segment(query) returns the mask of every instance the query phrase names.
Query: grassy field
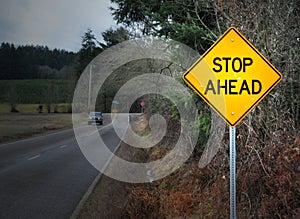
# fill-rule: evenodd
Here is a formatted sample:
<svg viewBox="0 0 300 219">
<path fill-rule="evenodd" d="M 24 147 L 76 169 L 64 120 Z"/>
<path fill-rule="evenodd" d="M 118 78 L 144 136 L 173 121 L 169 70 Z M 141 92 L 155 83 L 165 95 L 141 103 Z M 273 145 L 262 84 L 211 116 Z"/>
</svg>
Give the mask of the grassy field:
<svg viewBox="0 0 300 219">
<path fill-rule="evenodd" d="M 0 113 L 0 143 L 8 142 L 21 139 L 52 132 L 65 129 L 72 128 L 72 121 L 71 114 L 63 113 L 58 113 L 54 114 L 54 113 L 49 114 L 45 113 Z"/>
<path fill-rule="evenodd" d="M 38 113 L 39 111 L 39 106 L 40 104 L 18 104 L 17 103 L 16 108 L 20 113 Z M 63 103 L 59 103 L 58 106 L 57 111 L 60 113 L 64 113 L 68 112 L 69 104 Z M 0 103 L 0 113 L 9 113 L 11 109 L 10 104 L 4 103 L 6 104 L 2 103 L 1 105 Z M 47 108 L 45 104 L 41 104 L 44 106 L 43 107 L 42 113 L 47 113 Z M 51 107 L 51 112 L 54 112 L 54 104 L 52 104 Z"/>
<path fill-rule="evenodd" d="M 66 80 L 55 80 L 37 79 L 32 80 L 0 80 L 0 103 L 8 103 L 12 102 L 19 103 L 47 103 L 50 99 L 58 103 L 65 102 L 70 102 L 72 98 L 74 90 L 75 82 Z"/>
</svg>

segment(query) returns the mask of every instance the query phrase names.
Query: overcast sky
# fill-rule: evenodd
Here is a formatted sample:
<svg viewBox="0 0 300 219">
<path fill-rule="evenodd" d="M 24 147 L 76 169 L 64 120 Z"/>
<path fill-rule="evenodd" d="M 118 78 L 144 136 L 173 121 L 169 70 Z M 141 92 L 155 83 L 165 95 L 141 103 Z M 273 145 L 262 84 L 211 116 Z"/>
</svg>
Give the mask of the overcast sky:
<svg viewBox="0 0 300 219">
<path fill-rule="evenodd" d="M 32 45 L 46 45 L 51 49 L 55 48 L 64 49 L 77 52 L 81 46 L 81 38 L 86 30 L 91 27 L 97 39 L 101 40 L 101 33 L 111 27 L 116 27 L 116 24 L 113 20 L 108 7 L 111 6 L 110 0 L 25 0 L 0 0 L 0 42 L 9 42 L 18 45 L 23 45 L 27 44 Z"/>
</svg>

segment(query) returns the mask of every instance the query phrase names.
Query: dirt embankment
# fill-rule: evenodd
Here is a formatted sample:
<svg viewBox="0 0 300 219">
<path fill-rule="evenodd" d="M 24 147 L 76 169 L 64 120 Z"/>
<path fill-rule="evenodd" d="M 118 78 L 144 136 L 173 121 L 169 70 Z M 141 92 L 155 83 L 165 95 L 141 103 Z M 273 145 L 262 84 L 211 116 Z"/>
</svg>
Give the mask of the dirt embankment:
<svg viewBox="0 0 300 219">
<path fill-rule="evenodd" d="M 230 206 L 229 185 L 229 156 L 228 139 L 224 139 L 224 145 L 218 152 L 210 164 L 203 168 L 198 168 L 199 157 L 195 156 L 190 158 L 185 164 L 172 174 L 160 180 L 147 184 L 128 185 L 128 202 L 124 210 L 123 218 L 176 219 L 187 218 L 191 219 L 206 218 L 229 218 Z M 241 146 L 237 148 L 237 158 L 236 162 L 237 174 L 236 188 L 237 212 L 237 218 L 287 218 L 298 219 L 300 214 L 300 138 L 283 135 L 275 142 L 262 142 L 258 145 L 251 142 L 247 145 Z M 150 155 L 150 159 L 158 156 L 159 150 Z M 240 139 L 236 139 L 239 146 Z"/>
</svg>

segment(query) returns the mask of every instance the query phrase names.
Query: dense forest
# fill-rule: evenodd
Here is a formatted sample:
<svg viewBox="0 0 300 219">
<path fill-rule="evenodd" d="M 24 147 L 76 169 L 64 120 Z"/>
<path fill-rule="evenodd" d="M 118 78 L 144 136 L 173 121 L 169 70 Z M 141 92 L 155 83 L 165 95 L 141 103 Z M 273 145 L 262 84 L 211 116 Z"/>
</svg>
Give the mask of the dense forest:
<svg viewBox="0 0 300 219">
<path fill-rule="evenodd" d="M 51 50 L 46 46 L 35 46 L 31 45 L 19 46 L 5 42 L 2 42 L 0 49 L 0 80 L 15 79 L 64 79 L 67 77 L 66 72 L 60 71 L 65 67 L 69 65 L 75 60 L 76 54 L 72 52 L 68 52 L 64 50 L 57 49 Z"/>
<path fill-rule="evenodd" d="M 128 39 L 132 36 L 129 31 L 122 27 L 114 29 L 110 28 L 102 33 L 102 36 L 105 42 L 99 42 L 91 29 L 87 29 L 81 39 L 81 44 L 82 46 L 78 52 L 71 52 L 61 49 L 50 49 L 46 46 L 21 45 L 17 46 L 11 43 L 3 42 L 0 47 L 0 80 L 37 79 L 54 79 L 77 80 L 81 73 L 91 60 L 105 49 L 118 43 Z"/>
</svg>

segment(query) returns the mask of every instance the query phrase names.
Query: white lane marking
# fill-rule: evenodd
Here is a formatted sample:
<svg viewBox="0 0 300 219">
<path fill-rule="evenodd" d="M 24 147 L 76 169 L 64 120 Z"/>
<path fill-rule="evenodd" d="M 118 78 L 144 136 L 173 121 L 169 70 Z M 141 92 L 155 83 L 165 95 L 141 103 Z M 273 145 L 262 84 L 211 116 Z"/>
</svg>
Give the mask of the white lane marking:
<svg viewBox="0 0 300 219">
<path fill-rule="evenodd" d="M 94 131 L 86 135 L 85 137 L 89 137 L 93 135 L 99 131 L 97 130 L 95 131 Z"/>
<path fill-rule="evenodd" d="M 40 154 L 38 154 L 36 155 L 31 157 L 27 159 L 29 161 L 37 158 L 40 157 Z"/>
<path fill-rule="evenodd" d="M 95 134 L 105 128 L 110 127 L 108 126 L 112 125 L 112 123 L 110 123 L 98 129 L 97 127 L 97 130 L 93 131 L 94 132 L 89 133 L 82 137 L 89 137 Z"/>
<path fill-rule="evenodd" d="M 62 145 L 58 147 L 61 149 L 67 147 L 67 145 Z"/>
</svg>

